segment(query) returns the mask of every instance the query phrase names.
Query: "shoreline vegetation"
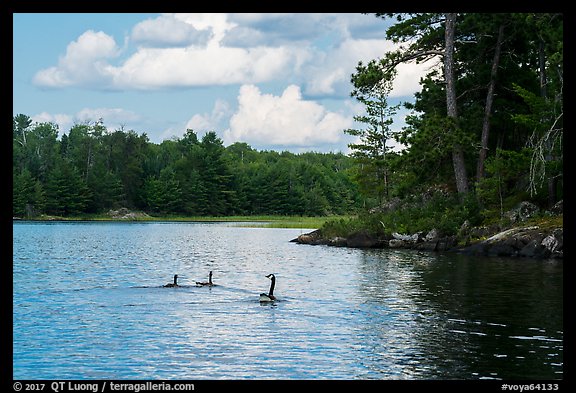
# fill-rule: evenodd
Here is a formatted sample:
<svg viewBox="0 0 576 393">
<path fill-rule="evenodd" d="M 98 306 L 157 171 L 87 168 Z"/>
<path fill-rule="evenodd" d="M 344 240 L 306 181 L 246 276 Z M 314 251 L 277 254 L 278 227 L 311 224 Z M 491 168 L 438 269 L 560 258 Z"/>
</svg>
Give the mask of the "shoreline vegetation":
<svg viewBox="0 0 576 393">
<path fill-rule="evenodd" d="M 236 216 L 153 216 L 141 211 L 132 211 L 126 208 L 111 210 L 103 214 L 68 217 L 45 215 L 27 218 L 13 217 L 13 221 L 76 222 L 80 221 L 109 222 L 233 222 L 245 227 L 307 229 L 312 231 L 300 235 L 290 241 L 298 244 L 331 246 L 355 248 L 379 248 L 410 249 L 437 252 L 460 252 L 470 255 L 503 256 L 563 259 L 563 203 L 559 202 L 552 210 L 541 211 L 534 205 L 528 202 L 522 202 L 517 207 L 506 212 L 505 219 L 496 221 L 491 224 L 474 226 L 466 219 L 456 232 L 443 229 L 441 220 L 435 220 L 436 227 L 409 226 L 409 218 L 404 217 L 404 222 L 393 226 L 387 224 L 394 213 L 383 214 L 324 216 L 319 217 L 270 215 Z M 413 230 L 399 231 L 408 228 Z"/>
<path fill-rule="evenodd" d="M 319 229 L 299 236 L 291 241 L 300 244 L 356 248 L 372 248 L 409 249 L 434 252 L 455 252 L 467 255 L 534 258 L 563 260 L 563 212 L 555 212 L 547 211 L 542 214 L 531 216 L 520 217 L 515 220 L 505 220 L 489 225 L 473 226 L 466 220 L 457 232 L 452 234 L 443 233 L 436 228 L 424 231 L 404 233 L 386 231 L 383 222 L 381 228 L 370 230 L 368 224 L 348 231 L 334 231 L 333 226 L 336 222 L 329 222 Z M 341 220 L 339 225 L 349 225 L 352 220 L 347 223 Z"/>
<path fill-rule="evenodd" d="M 143 212 L 136 212 L 125 209 L 120 209 L 104 214 L 75 216 L 73 217 L 66 217 L 50 215 L 41 215 L 29 218 L 13 217 L 13 221 L 19 221 L 74 222 L 83 221 L 106 222 L 225 222 L 237 222 L 246 227 L 282 228 L 293 229 L 319 229 L 329 220 L 349 219 L 353 216 L 348 215 L 344 216 L 328 216 L 322 217 L 300 216 L 264 215 L 250 216 L 245 215 L 233 216 L 153 216 Z"/>
</svg>

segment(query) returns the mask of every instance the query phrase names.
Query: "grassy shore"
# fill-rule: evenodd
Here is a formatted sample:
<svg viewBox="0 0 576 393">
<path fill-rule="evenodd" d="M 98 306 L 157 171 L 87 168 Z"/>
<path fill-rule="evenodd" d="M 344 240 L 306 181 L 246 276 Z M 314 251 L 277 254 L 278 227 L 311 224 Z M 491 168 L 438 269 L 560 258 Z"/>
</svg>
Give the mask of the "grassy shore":
<svg viewBox="0 0 576 393">
<path fill-rule="evenodd" d="M 66 217 L 42 215 L 34 218 L 31 220 L 40 221 L 101 221 L 124 222 L 229 222 L 240 223 L 239 226 L 252 227 L 277 228 L 293 228 L 318 229 L 328 220 L 344 218 L 349 218 L 349 216 L 329 216 L 321 217 L 264 215 L 258 216 L 158 216 L 140 215 L 133 219 L 115 218 L 105 215 L 90 215 L 75 217 Z"/>
<path fill-rule="evenodd" d="M 331 219 L 349 217 L 347 216 L 312 217 L 304 216 L 284 216 L 267 215 L 263 216 L 228 216 L 222 217 L 220 216 L 172 217 L 152 218 L 153 221 L 172 221 L 195 222 L 233 222 L 240 223 L 240 226 L 251 227 L 282 228 L 300 228 L 315 229 L 319 228 L 327 221 Z"/>
</svg>

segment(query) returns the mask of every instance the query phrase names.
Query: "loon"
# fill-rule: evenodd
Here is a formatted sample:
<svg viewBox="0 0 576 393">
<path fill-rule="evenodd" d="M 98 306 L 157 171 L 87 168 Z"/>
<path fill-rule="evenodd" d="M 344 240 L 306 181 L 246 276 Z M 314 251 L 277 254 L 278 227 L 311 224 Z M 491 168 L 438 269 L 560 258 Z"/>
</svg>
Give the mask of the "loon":
<svg viewBox="0 0 576 393">
<path fill-rule="evenodd" d="M 213 284 L 212 279 L 213 272 L 211 270 L 209 273 L 209 278 L 208 282 L 196 282 L 196 285 L 201 286 L 213 286 L 216 284 Z"/>
<path fill-rule="evenodd" d="M 178 275 L 176 275 L 178 274 L 174 275 L 174 279 L 173 283 L 169 283 L 163 286 L 166 287 L 178 287 L 179 285 L 177 283 Z"/>
<path fill-rule="evenodd" d="M 265 276 L 271 280 L 271 285 L 268 294 L 264 293 L 261 293 L 259 299 L 260 302 L 271 302 L 275 300 L 276 300 L 276 298 L 273 294 L 274 289 L 275 285 L 275 275 L 273 274 L 268 274 L 270 275 Z"/>
</svg>

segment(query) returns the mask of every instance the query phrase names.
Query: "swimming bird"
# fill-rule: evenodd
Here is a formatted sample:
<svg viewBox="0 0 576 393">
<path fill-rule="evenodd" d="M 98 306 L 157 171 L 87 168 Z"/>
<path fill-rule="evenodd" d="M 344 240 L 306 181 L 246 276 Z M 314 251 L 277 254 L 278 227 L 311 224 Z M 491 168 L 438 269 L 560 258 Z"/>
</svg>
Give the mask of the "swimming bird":
<svg viewBox="0 0 576 393">
<path fill-rule="evenodd" d="M 273 274 L 268 274 L 270 275 L 265 276 L 271 280 L 271 285 L 268 294 L 264 293 L 261 293 L 259 299 L 260 302 L 270 302 L 276 300 L 276 298 L 273 294 L 274 289 L 275 285 L 275 275 Z"/>
<path fill-rule="evenodd" d="M 169 283 L 163 286 L 166 287 L 178 287 L 179 285 L 177 283 L 178 275 L 176 275 L 178 274 L 174 275 L 174 281 L 173 283 Z"/>
<path fill-rule="evenodd" d="M 201 286 L 213 286 L 216 284 L 213 284 L 212 279 L 213 272 L 211 270 L 209 273 L 209 281 L 207 282 L 196 282 L 196 285 Z"/>
</svg>

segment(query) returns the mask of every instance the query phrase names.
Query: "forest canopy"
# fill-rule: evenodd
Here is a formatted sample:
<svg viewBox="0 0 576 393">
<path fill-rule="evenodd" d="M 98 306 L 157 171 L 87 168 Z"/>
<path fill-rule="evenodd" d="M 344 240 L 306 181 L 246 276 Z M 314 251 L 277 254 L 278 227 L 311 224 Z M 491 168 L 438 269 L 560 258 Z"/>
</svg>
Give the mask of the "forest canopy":
<svg viewBox="0 0 576 393">
<path fill-rule="evenodd" d="M 208 132 L 201 138 L 192 130 L 188 130 L 183 137 L 166 140 L 159 144 L 151 143 L 145 134 L 119 130 L 109 132 L 101 121 L 88 124 L 77 124 L 58 139 L 57 125 L 50 123 L 33 123 L 27 115 L 14 116 L 13 152 L 13 216 L 31 217 L 43 214 L 62 216 L 75 216 L 101 213 L 121 207 L 142 210 L 159 215 L 213 216 L 238 215 L 320 215 L 349 213 L 359 205 L 360 195 L 347 174 L 352 164 L 351 160 L 342 153 L 308 153 L 296 154 L 288 152 L 256 151 L 245 143 L 235 143 L 225 148 L 215 132 Z"/>
</svg>

